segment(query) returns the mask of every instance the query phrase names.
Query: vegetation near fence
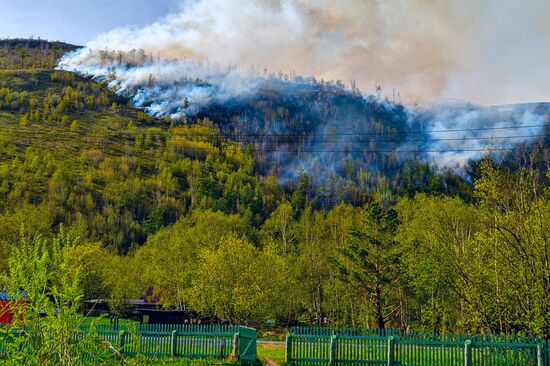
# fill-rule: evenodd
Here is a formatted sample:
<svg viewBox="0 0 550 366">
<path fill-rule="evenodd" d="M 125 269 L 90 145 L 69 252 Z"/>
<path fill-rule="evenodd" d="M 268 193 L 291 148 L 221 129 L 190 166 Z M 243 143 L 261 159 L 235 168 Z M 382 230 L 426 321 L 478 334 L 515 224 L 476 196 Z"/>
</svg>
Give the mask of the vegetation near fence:
<svg viewBox="0 0 550 366">
<path fill-rule="evenodd" d="M 531 336 L 464 334 L 432 334 L 386 330 L 344 329 L 314 328 L 292 328 L 287 336 L 285 360 L 291 364 L 353 364 L 419 366 L 463 365 L 468 366 L 550 366 L 550 340 Z"/>
<path fill-rule="evenodd" d="M 120 327 L 108 324 L 102 324 L 97 326 L 83 325 L 70 337 L 74 353 L 80 354 L 80 360 L 91 361 L 106 358 L 101 353 L 111 352 L 128 356 L 169 357 L 176 358 L 180 357 L 198 359 L 226 359 L 231 358 L 246 362 L 256 361 L 256 329 L 241 326 L 189 325 L 174 325 L 164 324 L 154 325 L 140 324 L 135 327 L 122 326 Z M 37 347 L 35 338 L 28 332 L 13 329 L 6 332 L 0 332 L 0 355 L 8 359 L 13 352 L 32 354 L 33 348 Z"/>
</svg>

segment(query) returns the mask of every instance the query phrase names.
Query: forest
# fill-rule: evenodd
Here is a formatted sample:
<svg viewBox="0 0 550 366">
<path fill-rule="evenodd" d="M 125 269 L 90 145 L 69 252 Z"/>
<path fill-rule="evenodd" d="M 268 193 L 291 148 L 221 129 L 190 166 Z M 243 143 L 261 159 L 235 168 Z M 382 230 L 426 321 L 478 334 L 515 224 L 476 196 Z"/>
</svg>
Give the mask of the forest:
<svg viewBox="0 0 550 366">
<path fill-rule="evenodd" d="M 0 42 L 0 273 L 5 290 L 33 289 L 47 298 L 59 295 L 60 287 L 68 288 L 77 303 L 90 299 L 107 299 L 113 312 L 124 313 L 131 299 L 142 297 L 150 288 L 165 308 L 185 310 L 226 323 L 245 324 L 260 327 L 302 324 L 341 327 L 395 328 L 440 332 L 481 332 L 550 335 L 550 175 L 544 141 L 537 142 L 541 150 L 515 151 L 512 159 L 497 159 L 489 148 L 483 160 L 471 163 L 465 176 L 413 159 L 403 164 L 390 176 L 368 172 L 353 172 L 354 178 L 320 180 L 304 171 L 297 171 L 295 180 L 283 181 L 260 162 L 253 146 L 226 137 L 215 113 L 197 116 L 183 124 L 168 118 L 159 119 L 133 107 L 128 99 L 113 93 L 101 82 L 54 69 L 56 59 L 71 46 L 46 43 Z M 32 280 L 38 273 L 47 278 L 42 287 Z M 51 263 L 44 267 L 24 266 L 34 258 L 35 263 Z"/>
</svg>

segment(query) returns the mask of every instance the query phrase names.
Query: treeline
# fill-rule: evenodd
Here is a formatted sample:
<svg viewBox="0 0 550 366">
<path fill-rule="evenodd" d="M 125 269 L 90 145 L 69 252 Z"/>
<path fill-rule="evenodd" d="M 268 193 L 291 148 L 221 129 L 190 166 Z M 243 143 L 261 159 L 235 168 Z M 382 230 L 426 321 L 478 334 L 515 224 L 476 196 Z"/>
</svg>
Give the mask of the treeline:
<svg viewBox="0 0 550 366">
<path fill-rule="evenodd" d="M 35 39 L 8 39 L 6 40 L 0 40 L 0 70 L 27 69 L 53 69 L 62 55 L 77 48 L 77 46 L 72 45 L 61 42 L 50 42 L 45 40 Z"/>
</svg>

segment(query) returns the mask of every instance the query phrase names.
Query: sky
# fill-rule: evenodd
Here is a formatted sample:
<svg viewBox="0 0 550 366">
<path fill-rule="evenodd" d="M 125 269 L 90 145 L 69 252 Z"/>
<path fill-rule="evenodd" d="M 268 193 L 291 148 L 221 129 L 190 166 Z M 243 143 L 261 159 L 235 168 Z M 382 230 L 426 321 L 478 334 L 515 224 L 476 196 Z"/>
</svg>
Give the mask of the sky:
<svg viewBox="0 0 550 366">
<path fill-rule="evenodd" d="M 169 13 L 176 10 L 179 6 L 179 0 L 0 0 L 0 38 L 27 38 L 31 36 L 52 40 L 58 40 L 79 45 L 83 45 L 101 33 L 109 31 L 116 27 L 133 25 L 144 26 Z"/>
<path fill-rule="evenodd" d="M 294 73 L 326 79 L 341 80 L 349 85 L 353 79 L 362 91 L 372 92 L 377 84 L 382 86 L 383 94 L 391 98 L 395 91 L 408 103 L 447 99 L 458 99 L 488 105 L 527 102 L 550 101 L 550 6 L 547 0 L 183 0 L 0 0 L 0 37 L 35 36 L 85 45 L 92 49 L 132 50 L 139 49 L 169 59 L 176 58 L 223 65 L 230 64 L 272 72 Z"/>
</svg>

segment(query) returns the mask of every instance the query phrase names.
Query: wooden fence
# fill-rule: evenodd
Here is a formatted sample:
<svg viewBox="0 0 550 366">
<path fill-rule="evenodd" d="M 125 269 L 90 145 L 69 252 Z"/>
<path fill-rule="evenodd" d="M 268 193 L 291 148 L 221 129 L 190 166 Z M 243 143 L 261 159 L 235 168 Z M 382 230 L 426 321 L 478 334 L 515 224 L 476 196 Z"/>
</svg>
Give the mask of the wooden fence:
<svg viewBox="0 0 550 366">
<path fill-rule="evenodd" d="M 107 324 L 100 324 L 96 326 L 80 325 L 80 331 L 72 335 L 72 340 L 77 346 L 77 352 L 85 354 L 87 359 L 93 359 L 96 355 L 109 349 L 128 356 L 141 355 L 152 357 L 175 357 L 206 359 L 223 359 L 232 358 L 247 362 L 256 360 L 256 329 L 240 326 L 188 325 L 170 325 L 164 324 L 154 325 L 140 324 L 134 327 L 124 325 L 118 326 Z M 4 353 L 10 339 L 14 340 L 20 333 L 13 330 L 3 335 L 0 329 L 0 356 Z M 90 347 L 91 342 L 81 342 L 88 337 L 93 337 L 101 347 Z M 78 347 L 79 342 L 86 346 Z"/>
<path fill-rule="evenodd" d="M 550 339 L 543 339 L 536 337 L 504 335 L 456 334 L 432 334 L 408 332 L 392 330 L 337 329 L 300 327 L 292 328 L 286 339 L 286 361 L 291 364 L 299 365 L 303 364 L 318 365 L 354 364 L 400 366 L 444 366 L 448 365 L 475 366 L 550 366 Z"/>
</svg>

